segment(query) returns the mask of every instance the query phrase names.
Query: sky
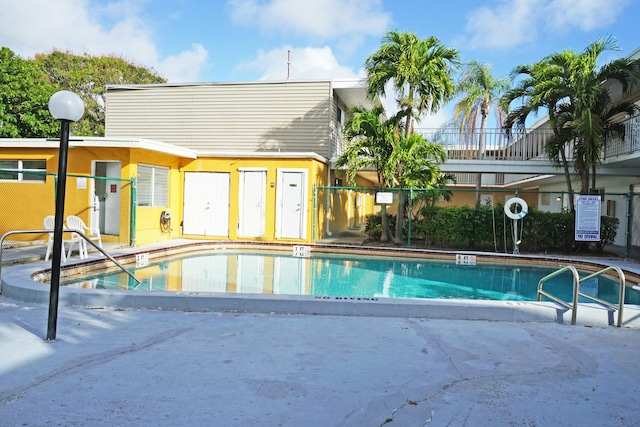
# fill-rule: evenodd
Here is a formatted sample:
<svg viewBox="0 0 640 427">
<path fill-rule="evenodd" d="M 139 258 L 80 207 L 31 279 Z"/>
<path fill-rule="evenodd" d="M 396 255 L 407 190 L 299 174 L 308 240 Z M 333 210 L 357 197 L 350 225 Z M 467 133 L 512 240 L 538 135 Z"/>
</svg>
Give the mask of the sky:
<svg viewBox="0 0 640 427">
<path fill-rule="evenodd" d="M 55 50 L 69 51 L 76 54 L 117 55 L 137 65 L 152 69 L 172 83 L 334 78 L 358 78 L 364 76 L 363 68 L 366 58 L 379 48 L 383 37 L 389 31 L 415 32 L 420 39 L 435 35 L 445 46 L 459 50 L 462 62 L 474 60 L 491 64 L 496 76 L 508 76 L 516 65 L 533 63 L 552 53 L 570 49 L 578 53 L 597 38 L 612 36 L 621 50 L 603 53 L 602 60 L 607 61 L 629 55 L 640 46 L 637 28 L 640 11 L 640 0 L 114 0 L 0 0 L 0 43 L 25 59 Z M 436 127 L 451 117 L 452 108 L 450 104 L 435 114 L 423 119 L 419 127 Z"/>
</svg>

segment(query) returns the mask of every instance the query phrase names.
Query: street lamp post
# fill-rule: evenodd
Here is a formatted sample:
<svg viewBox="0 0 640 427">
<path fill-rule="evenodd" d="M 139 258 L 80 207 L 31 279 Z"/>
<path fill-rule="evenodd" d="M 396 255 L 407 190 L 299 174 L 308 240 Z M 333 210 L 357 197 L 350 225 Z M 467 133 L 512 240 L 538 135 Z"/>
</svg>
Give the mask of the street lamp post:
<svg viewBox="0 0 640 427">
<path fill-rule="evenodd" d="M 58 91 L 49 99 L 49 111 L 55 119 L 61 122 L 58 174 L 55 205 L 54 239 L 53 243 L 50 296 L 46 342 L 55 342 L 56 334 L 59 290 L 64 222 L 64 213 L 69 137 L 69 124 L 81 118 L 84 112 L 84 104 L 82 100 L 77 94 L 67 91 Z"/>
</svg>

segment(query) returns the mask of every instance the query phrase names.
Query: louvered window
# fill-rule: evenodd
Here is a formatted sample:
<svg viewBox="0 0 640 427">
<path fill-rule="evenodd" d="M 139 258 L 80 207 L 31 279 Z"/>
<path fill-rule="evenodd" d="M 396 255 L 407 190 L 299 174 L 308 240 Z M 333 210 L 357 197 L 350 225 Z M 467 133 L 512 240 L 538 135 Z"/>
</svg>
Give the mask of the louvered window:
<svg viewBox="0 0 640 427">
<path fill-rule="evenodd" d="M 138 165 L 137 186 L 137 206 L 142 207 L 168 207 L 169 179 L 169 168 L 157 166 L 142 165 Z"/>
</svg>

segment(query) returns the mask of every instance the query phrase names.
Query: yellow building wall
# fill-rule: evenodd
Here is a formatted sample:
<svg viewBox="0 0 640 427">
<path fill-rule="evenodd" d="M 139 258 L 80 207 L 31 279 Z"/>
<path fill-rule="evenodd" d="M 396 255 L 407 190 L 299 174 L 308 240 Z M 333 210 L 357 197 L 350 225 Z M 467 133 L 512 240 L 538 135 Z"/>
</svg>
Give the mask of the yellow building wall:
<svg viewBox="0 0 640 427">
<path fill-rule="evenodd" d="M 67 174 L 76 175 L 90 176 L 94 173 L 92 169 L 94 161 L 118 161 L 121 165 L 120 179 L 130 179 L 131 161 L 130 148 L 90 147 L 71 147 L 69 151 Z M 84 179 L 68 175 L 65 208 L 65 217 L 69 215 L 75 215 L 81 218 L 86 224 L 90 224 L 90 213 L 94 187 L 94 183 L 86 179 L 82 189 L 79 183 Z M 101 239 L 105 242 L 116 242 L 128 245 L 130 243 L 131 187 L 129 183 L 121 181 L 120 190 L 120 225 L 118 235 L 103 235 Z M 57 162 L 55 170 L 57 171 Z"/>
<path fill-rule="evenodd" d="M 136 177 L 139 164 L 169 168 L 169 191 L 168 206 L 152 207 L 140 206 L 136 207 L 135 230 L 135 246 L 167 241 L 181 236 L 180 224 L 182 211 L 183 177 L 180 172 L 181 162 L 180 158 L 167 154 L 139 149 L 132 149 L 130 162 L 127 169 L 123 169 L 123 173 L 130 177 Z M 161 227 L 160 220 L 161 213 L 168 210 L 171 215 L 170 227 L 166 229 Z"/>
<path fill-rule="evenodd" d="M 476 193 L 474 189 L 452 188 L 453 194 L 451 201 L 442 201 L 437 202 L 437 206 L 462 206 L 467 205 L 472 207 L 475 206 L 476 200 Z M 504 205 L 507 200 L 516 196 L 516 192 L 506 191 L 499 189 L 483 188 L 481 192 L 482 197 L 492 195 L 495 204 L 500 203 Z M 530 208 L 536 208 L 538 203 L 538 197 L 537 193 L 518 193 L 518 197 L 519 197 L 525 200 Z"/>
<path fill-rule="evenodd" d="M 242 240 L 300 242 L 300 239 L 286 239 L 276 238 L 276 218 L 277 176 L 278 169 L 306 169 L 308 176 L 306 196 L 306 238 L 303 242 L 312 242 L 314 237 L 313 222 L 314 194 L 314 185 L 323 185 L 327 182 L 326 165 L 321 161 L 311 158 L 292 159 L 274 158 L 225 158 L 205 157 L 193 160 L 183 160 L 179 173 L 180 189 L 171 187 L 180 203 L 179 209 L 172 209 L 172 218 L 176 218 L 174 229 L 183 219 L 183 204 L 184 172 L 218 172 L 230 174 L 230 193 L 228 237 L 216 237 L 200 235 L 183 236 L 190 238 L 214 240 L 238 240 L 237 230 L 239 217 L 239 205 L 238 200 L 240 184 L 240 168 L 262 168 L 267 170 L 266 187 L 265 232 L 263 237 L 253 238 L 242 237 Z M 143 240 L 139 240 L 142 245 Z"/>
<path fill-rule="evenodd" d="M 0 221 L 0 231 L 42 229 L 44 217 L 55 214 L 56 179 L 52 174 L 46 177 L 46 183 L 32 182 L 0 182 L 0 201 L 2 208 L 2 221 Z M 92 175 L 92 161 L 111 161 L 116 160 L 121 162 L 123 173 L 120 177 L 130 178 L 124 174 L 129 170 L 129 148 L 120 148 L 70 147 L 68 152 L 65 196 L 64 217 L 71 215 L 79 216 L 86 224 L 90 223 L 89 219 L 92 197 L 93 184 L 90 179 L 83 178 Z M 0 151 L 0 160 L 46 160 L 46 172 L 53 174 L 58 174 L 59 149 L 33 148 L 25 147 L 21 148 L 5 148 Z M 129 236 L 130 190 L 124 184 L 121 193 L 121 208 L 123 212 L 119 236 L 104 236 L 102 241 L 114 241 L 129 244 Z M 46 234 L 38 235 L 31 234 L 16 236 L 11 240 L 47 240 Z M 81 175 L 84 177 L 77 177 L 73 175 Z"/>
<path fill-rule="evenodd" d="M 326 225 L 328 220 L 328 231 L 333 234 L 363 226 L 367 222 L 367 217 L 375 212 L 375 189 L 365 190 L 360 188 L 366 188 L 373 187 L 373 183 L 357 176 L 356 183 L 357 190 L 348 188 L 343 177 L 337 176 L 333 170 L 331 176 L 331 187 L 346 187 L 344 188 L 318 189 L 318 195 L 319 211 L 322 214 L 317 216 L 323 221 L 325 228 L 321 228 L 325 233 L 319 233 L 318 238 L 328 237 Z M 327 197 L 329 200 L 329 211 L 325 209 Z M 342 183 L 336 181 L 342 179 Z"/>
<path fill-rule="evenodd" d="M 0 234 L 15 230 L 28 230 L 43 229 L 44 216 L 55 214 L 55 200 L 54 177 L 48 175 L 45 182 L 20 182 L 4 181 L 0 182 Z M 32 151 L 26 152 L 22 149 L 3 149 L 0 153 L 0 160 L 46 160 L 47 171 L 57 170 L 57 151 L 51 150 L 34 152 Z M 47 240 L 46 234 L 29 234 L 27 235 L 12 235 L 9 240 Z"/>
<path fill-rule="evenodd" d="M 287 159 L 277 158 L 214 158 L 186 159 L 167 154 L 134 148 L 84 147 L 69 147 L 65 204 L 65 216 L 76 215 L 89 225 L 94 185 L 90 177 L 94 161 L 119 161 L 121 165 L 120 179 L 129 180 L 137 176 L 138 164 L 142 164 L 169 168 L 169 207 L 137 207 L 132 216 L 131 201 L 131 185 L 126 181 L 122 182 L 120 196 L 120 231 L 118 236 L 103 235 L 103 241 L 139 245 L 160 242 L 183 237 L 180 224 L 183 219 L 184 172 L 229 172 L 230 179 L 229 236 L 220 239 L 238 240 L 237 229 L 239 213 L 238 203 L 240 168 L 265 168 L 267 172 L 265 236 L 254 240 L 271 241 L 288 239 L 276 239 L 276 209 L 277 169 L 306 169 L 308 175 L 306 197 L 306 237 L 303 242 L 313 242 L 319 235 L 322 225 L 314 224 L 314 186 L 325 186 L 328 181 L 326 164 L 314 158 Z M 55 214 L 55 180 L 53 176 L 48 176 L 45 183 L 29 182 L 0 182 L 0 202 L 3 207 L 0 231 L 42 229 L 44 217 Z M 59 149 L 21 147 L 1 150 L 0 159 L 9 160 L 46 160 L 47 173 L 57 173 Z M 160 214 L 167 209 L 171 214 L 171 227 L 167 231 L 160 228 Z M 15 240 L 47 240 L 46 234 L 16 236 Z M 187 236 L 191 238 L 216 239 L 204 236 Z M 130 234 L 131 225 L 135 223 L 135 230 Z M 292 243 L 302 241 L 289 239 Z"/>
</svg>

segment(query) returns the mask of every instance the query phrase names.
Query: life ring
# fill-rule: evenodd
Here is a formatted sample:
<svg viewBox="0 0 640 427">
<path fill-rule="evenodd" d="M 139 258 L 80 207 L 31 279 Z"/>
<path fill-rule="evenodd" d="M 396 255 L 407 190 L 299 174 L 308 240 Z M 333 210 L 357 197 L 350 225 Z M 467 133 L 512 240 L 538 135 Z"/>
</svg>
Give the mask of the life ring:
<svg viewBox="0 0 640 427">
<path fill-rule="evenodd" d="M 506 203 L 504 207 L 504 211 L 506 215 L 510 218 L 515 220 L 522 219 L 528 212 L 528 206 L 525 200 L 518 197 L 510 198 Z M 515 204 L 519 204 L 521 208 L 520 212 L 515 213 L 511 210 L 511 206 Z"/>
</svg>

